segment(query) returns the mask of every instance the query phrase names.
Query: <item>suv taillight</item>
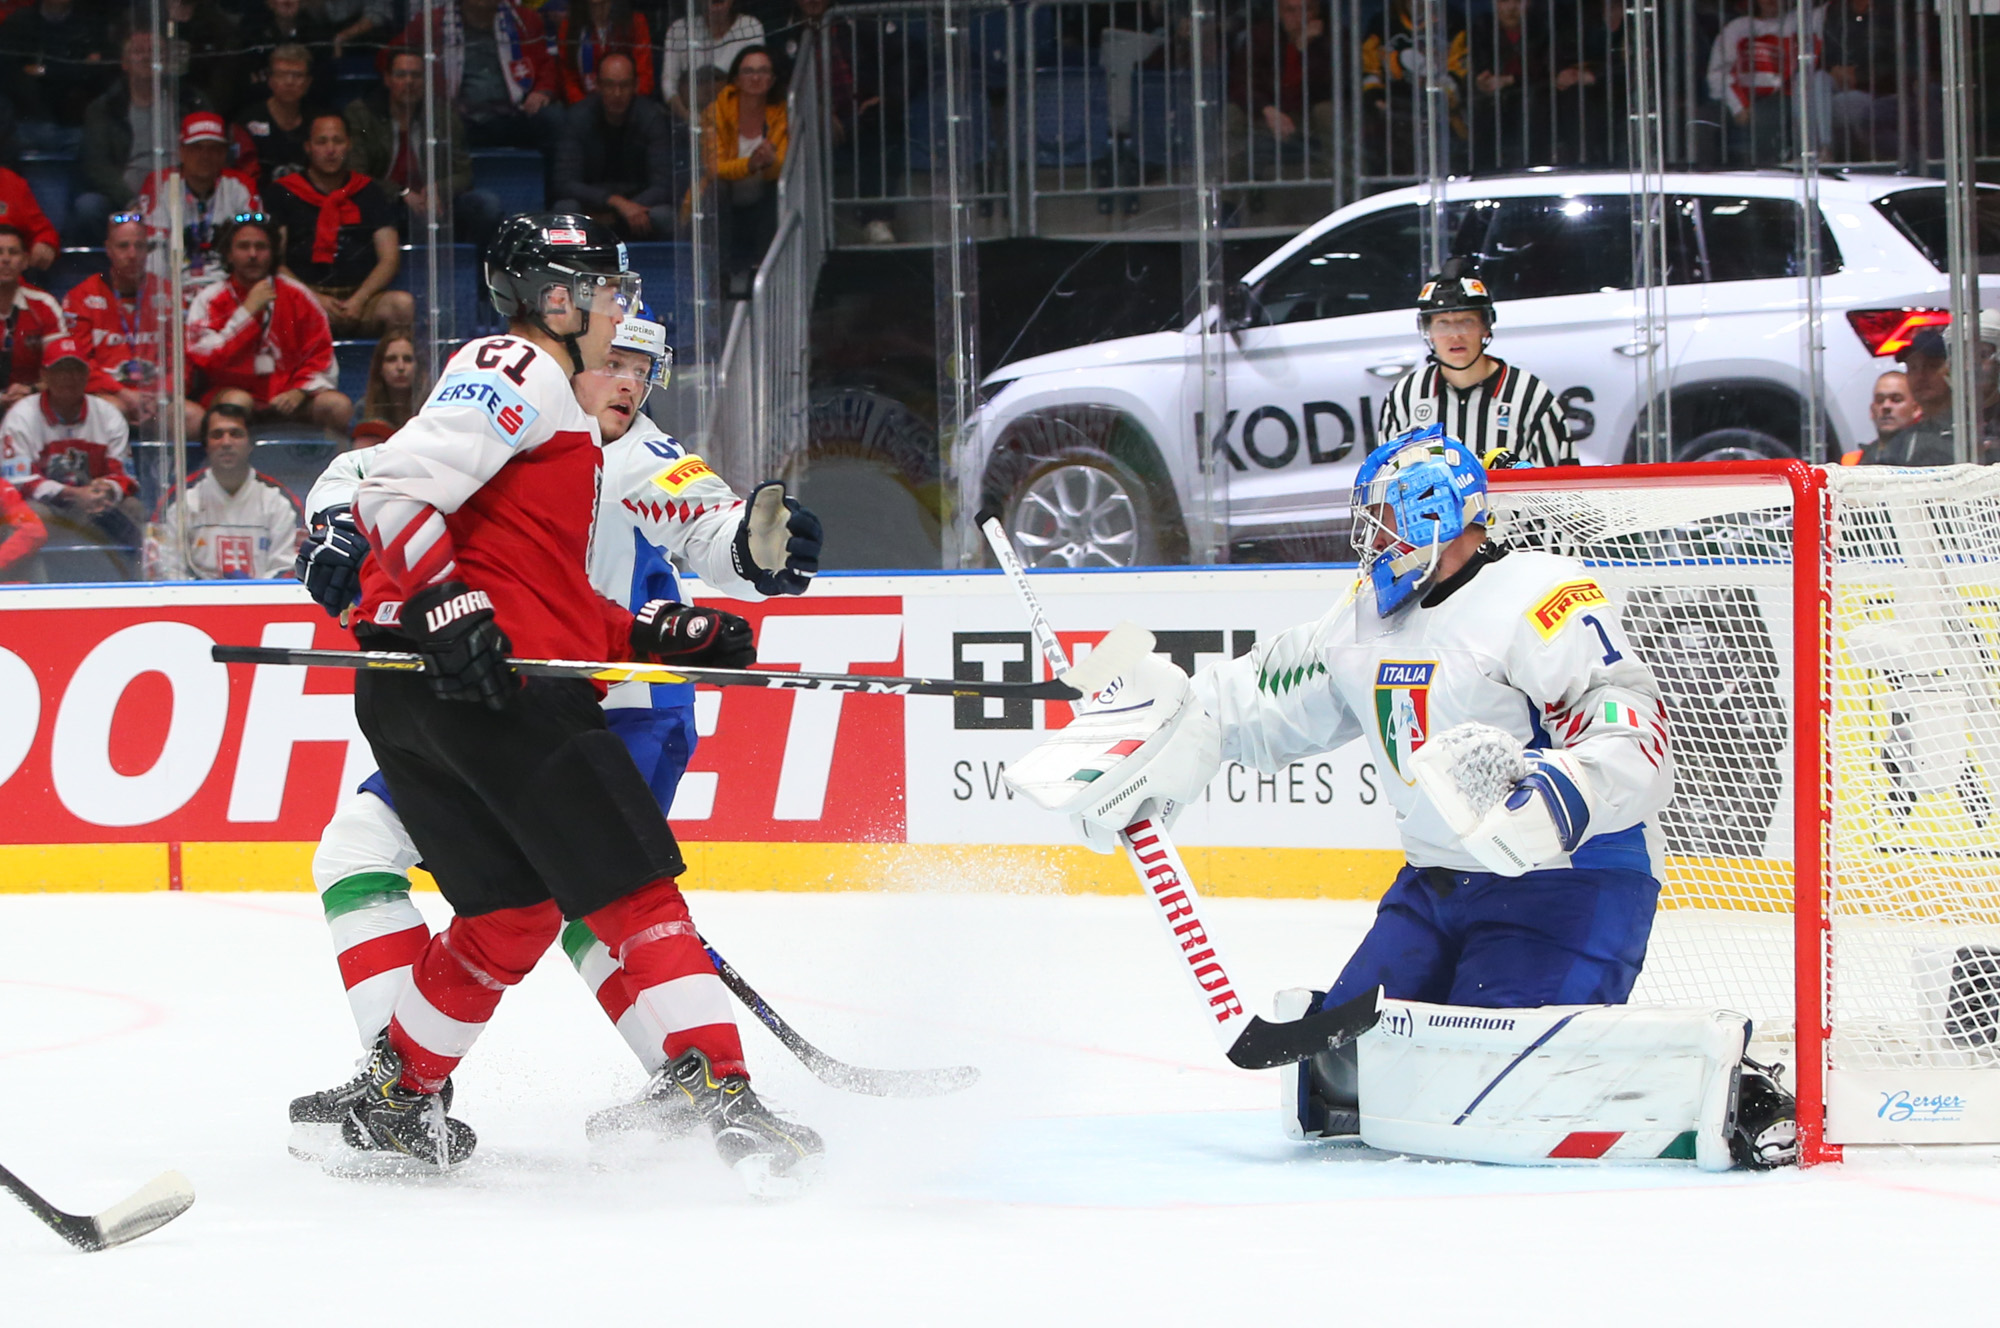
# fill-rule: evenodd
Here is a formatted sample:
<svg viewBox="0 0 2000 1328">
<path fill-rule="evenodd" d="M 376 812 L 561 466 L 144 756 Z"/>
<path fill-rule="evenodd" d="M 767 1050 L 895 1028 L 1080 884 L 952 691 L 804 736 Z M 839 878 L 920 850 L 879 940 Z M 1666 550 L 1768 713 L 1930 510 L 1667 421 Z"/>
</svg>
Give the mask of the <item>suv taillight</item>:
<svg viewBox="0 0 2000 1328">
<path fill-rule="evenodd" d="M 1873 356 L 1882 357 L 1896 356 L 1910 345 L 1917 332 L 1926 327 L 1949 325 L 1951 313 L 1944 309 L 1906 309 L 1852 310 L 1846 314 L 1851 326 Z"/>
</svg>

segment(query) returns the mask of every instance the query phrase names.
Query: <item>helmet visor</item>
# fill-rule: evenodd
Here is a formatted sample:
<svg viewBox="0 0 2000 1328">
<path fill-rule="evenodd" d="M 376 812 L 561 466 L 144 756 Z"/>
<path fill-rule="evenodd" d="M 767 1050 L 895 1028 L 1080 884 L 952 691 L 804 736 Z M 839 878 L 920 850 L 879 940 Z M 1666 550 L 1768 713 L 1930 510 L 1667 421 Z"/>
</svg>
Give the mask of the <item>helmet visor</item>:
<svg viewBox="0 0 2000 1328">
<path fill-rule="evenodd" d="M 664 387 L 670 382 L 673 359 L 671 348 L 663 348 L 656 354 L 614 344 L 609 351 L 606 363 L 599 372 L 608 379 L 629 379 L 640 383 L 643 393 L 658 387 Z"/>
<path fill-rule="evenodd" d="M 637 309 L 641 301 L 642 279 L 638 273 L 626 271 L 615 273 L 584 272 L 574 275 L 573 284 L 579 308 L 590 313 L 615 313 L 621 318 Z"/>
</svg>

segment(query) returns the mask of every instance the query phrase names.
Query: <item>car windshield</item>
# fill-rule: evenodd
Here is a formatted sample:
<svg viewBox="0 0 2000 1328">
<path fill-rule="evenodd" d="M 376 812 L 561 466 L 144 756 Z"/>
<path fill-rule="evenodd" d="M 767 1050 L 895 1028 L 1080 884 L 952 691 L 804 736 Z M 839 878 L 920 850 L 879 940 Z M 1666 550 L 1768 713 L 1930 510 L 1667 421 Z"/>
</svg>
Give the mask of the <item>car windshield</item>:
<svg viewBox="0 0 2000 1328">
<path fill-rule="evenodd" d="M 1901 190 L 1876 200 L 1874 206 L 1899 229 L 1940 272 L 1948 269 L 1948 251 L 1944 187 L 1936 186 Z M 2000 274 L 2000 189 L 1981 188 L 1977 195 L 1976 218 L 1978 266 L 1982 274 Z"/>
</svg>

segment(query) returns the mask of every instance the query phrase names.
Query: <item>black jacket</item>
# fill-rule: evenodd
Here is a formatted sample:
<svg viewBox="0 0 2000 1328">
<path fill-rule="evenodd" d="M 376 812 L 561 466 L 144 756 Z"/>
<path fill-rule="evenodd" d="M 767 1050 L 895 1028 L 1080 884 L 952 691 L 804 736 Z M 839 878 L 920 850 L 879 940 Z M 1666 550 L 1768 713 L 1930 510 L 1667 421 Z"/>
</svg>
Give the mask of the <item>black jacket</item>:
<svg viewBox="0 0 2000 1328">
<path fill-rule="evenodd" d="M 623 129 L 625 150 L 621 158 L 614 161 L 601 100 L 594 92 L 569 110 L 561 152 L 554 170 L 554 197 L 572 199 L 588 208 L 602 207 L 613 193 L 621 195 L 642 206 L 657 207 L 673 200 L 671 126 L 665 109 L 652 98 L 635 98 Z"/>
</svg>

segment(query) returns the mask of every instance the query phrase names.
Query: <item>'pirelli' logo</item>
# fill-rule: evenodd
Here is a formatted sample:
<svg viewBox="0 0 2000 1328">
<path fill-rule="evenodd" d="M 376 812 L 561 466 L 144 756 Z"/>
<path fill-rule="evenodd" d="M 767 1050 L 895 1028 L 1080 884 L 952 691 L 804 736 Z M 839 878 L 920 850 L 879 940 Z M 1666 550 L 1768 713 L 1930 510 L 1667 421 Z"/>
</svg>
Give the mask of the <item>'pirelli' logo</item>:
<svg viewBox="0 0 2000 1328">
<path fill-rule="evenodd" d="M 1561 584 L 1529 611 L 1528 616 L 1543 639 L 1549 639 L 1559 630 L 1572 614 L 1581 609 L 1608 604 L 1608 596 L 1593 580 L 1581 579 Z"/>
<path fill-rule="evenodd" d="M 696 481 L 715 472 L 700 458 L 691 456 L 683 459 L 656 474 L 652 479 L 653 484 L 671 495 L 678 495 Z"/>
</svg>

